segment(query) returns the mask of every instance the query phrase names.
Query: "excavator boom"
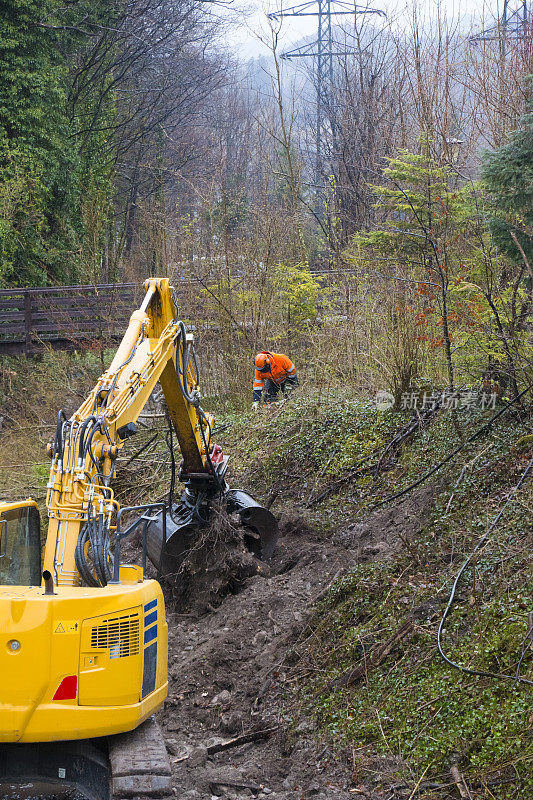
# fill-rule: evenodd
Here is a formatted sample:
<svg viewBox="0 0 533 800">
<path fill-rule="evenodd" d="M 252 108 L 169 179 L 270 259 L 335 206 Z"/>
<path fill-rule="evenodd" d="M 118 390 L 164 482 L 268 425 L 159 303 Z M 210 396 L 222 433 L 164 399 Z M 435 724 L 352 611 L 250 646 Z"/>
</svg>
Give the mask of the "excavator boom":
<svg viewBox="0 0 533 800">
<path fill-rule="evenodd" d="M 168 279 L 150 279 L 145 285 L 146 295 L 140 308 L 132 314 L 128 328 L 108 370 L 103 374 L 87 399 L 68 420 L 63 412 L 59 413 L 55 438 L 49 447 L 52 463 L 46 503 L 50 520 L 43 565 L 53 575 L 56 585 L 77 586 L 82 581 L 95 585 L 104 585 L 110 577 L 109 531 L 118 507 L 111 485 L 116 459 L 127 438 L 134 434 L 136 421 L 156 385 L 160 381 L 187 471 L 204 476 L 207 483 L 212 482 L 206 445 L 210 440 L 213 421 L 211 416 L 199 414 L 197 407 L 191 402 L 197 389 L 197 379 L 192 362 L 187 357 L 190 345 L 183 324 L 178 322 Z M 88 542 L 92 552 L 94 577 L 90 577 L 85 550 Z"/>
</svg>

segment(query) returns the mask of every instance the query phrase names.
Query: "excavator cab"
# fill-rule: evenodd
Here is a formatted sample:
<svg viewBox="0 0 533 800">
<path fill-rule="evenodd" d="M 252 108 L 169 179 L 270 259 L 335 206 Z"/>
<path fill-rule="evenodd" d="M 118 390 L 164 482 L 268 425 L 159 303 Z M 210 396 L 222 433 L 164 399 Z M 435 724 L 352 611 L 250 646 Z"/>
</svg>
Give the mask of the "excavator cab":
<svg viewBox="0 0 533 800">
<path fill-rule="evenodd" d="M 24 501 L 9 503 L 0 502 L 0 585 L 9 586 L 38 586 L 41 582 L 41 548 L 40 517 L 37 505 L 33 500 L 29 499 Z"/>
</svg>

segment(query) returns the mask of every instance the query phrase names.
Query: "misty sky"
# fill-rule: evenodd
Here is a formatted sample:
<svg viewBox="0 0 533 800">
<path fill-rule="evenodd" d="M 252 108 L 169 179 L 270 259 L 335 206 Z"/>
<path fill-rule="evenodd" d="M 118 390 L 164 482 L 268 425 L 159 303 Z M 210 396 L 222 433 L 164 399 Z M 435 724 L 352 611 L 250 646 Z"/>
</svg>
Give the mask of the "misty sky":
<svg viewBox="0 0 533 800">
<path fill-rule="evenodd" d="M 229 12 L 235 21 L 233 29 L 228 38 L 228 43 L 244 61 L 259 55 L 268 55 L 268 48 L 260 42 L 255 34 L 262 30 L 265 36 L 267 31 L 266 12 L 279 9 L 280 5 L 273 0 L 247 0 L 245 13 Z M 460 18 L 463 22 L 472 19 L 478 31 L 482 26 L 482 19 L 485 18 L 485 27 L 493 24 L 494 17 L 503 6 L 503 0 L 440 0 L 440 6 L 448 17 Z M 281 41 L 281 50 L 289 49 L 295 42 L 314 34 L 317 27 L 317 19 L 312 17 L 286 18 L 283 23 Z M 405 2 L 397 0 L 379 0 L 367 3 L 370 7 L 384 10 L 394 25 L 400 27 L 403 19 L 412 7 L 412 0 Z M 437 7 L 437 0 L 418 0 L 418 5 L 426 15 L 435 14 Z M 299 0 L 283 0 L 283 7 L 288 8 L 297 4 Z M 375 24 L 379 24 L 377 16 L 372 18 Z M 346 23 L 347 17 L 338 17 Z M 521 0 L 510 0 L 518 4 Z"/>
</svg>

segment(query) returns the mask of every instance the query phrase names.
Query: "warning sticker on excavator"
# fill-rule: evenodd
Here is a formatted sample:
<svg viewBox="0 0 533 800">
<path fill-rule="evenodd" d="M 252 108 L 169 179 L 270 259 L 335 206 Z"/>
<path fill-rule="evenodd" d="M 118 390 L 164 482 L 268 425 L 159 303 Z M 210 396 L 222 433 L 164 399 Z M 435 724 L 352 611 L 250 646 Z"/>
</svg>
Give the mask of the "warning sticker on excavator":
<svg viewBox="0 0 533 800">
<path fill-rule="evenodd" d="M 76 633 L 79 628 L 79 624 L 77 621 L 69 620 L 65 620 L 57 623 L 54 629 L 54 633 L 59 634 L 69 634 Z"/>
</svg>

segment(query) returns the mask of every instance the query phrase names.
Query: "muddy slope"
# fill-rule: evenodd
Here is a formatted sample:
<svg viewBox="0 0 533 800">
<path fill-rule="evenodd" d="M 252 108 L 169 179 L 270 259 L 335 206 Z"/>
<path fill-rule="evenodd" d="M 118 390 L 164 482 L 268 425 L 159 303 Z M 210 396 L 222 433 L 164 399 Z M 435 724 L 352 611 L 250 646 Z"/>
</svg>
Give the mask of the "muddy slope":
<svg viewBox="0 0 533 800">
<path fill-rule="evenodd" d="M 290 701 L 290 688 L 282 665 L 293 643 L 305 636 L 308 611 L 335 578 L 359 560 L 385 558 L 400 547 L 417 527 L 417 521 L 431 507 L 432 492 L 427 490 L 393 509 L 371 515 L 366 522 L 345 528 L 328 540 L 293 520 L 283 520 L 277 552 L 264 573 L 245 578 L 238 593 L 228 595 L 217 609 L 203 614 L 169 612 L 169 698 L 160 716 L 173 766 L 175 794 L 182 800 L 219 797 L 227 798 L 266 797 L 288 800 L 314 797 L 318 800 L 354 797 L 349 754 L 332 754 L 327 743 L 319 741 L 310 722 L 300 716 Z M 266 731 L 265 738 L 216 751 L 218 746 L 244 734 Z"/>
</svg>

